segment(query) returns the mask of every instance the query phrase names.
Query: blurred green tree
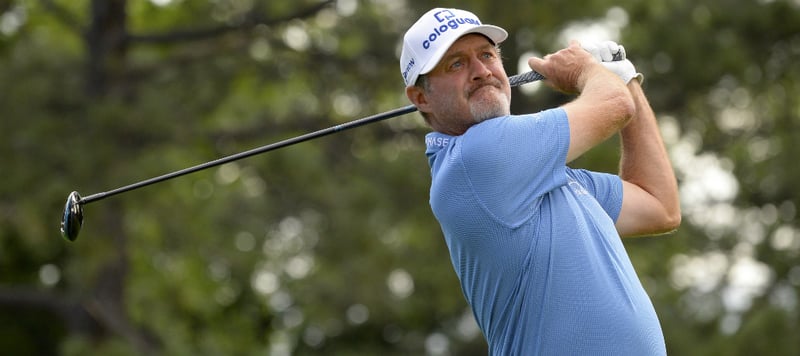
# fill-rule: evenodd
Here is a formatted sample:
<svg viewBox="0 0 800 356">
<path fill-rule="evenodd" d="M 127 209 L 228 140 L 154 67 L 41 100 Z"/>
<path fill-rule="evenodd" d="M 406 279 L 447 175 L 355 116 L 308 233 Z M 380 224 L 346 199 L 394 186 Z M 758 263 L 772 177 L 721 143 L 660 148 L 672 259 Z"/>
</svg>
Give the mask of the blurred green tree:
<svg viewBox="0 0 800 356">
<path fill-rule="evenodd" d="M 57 220 L 67 193 L 102 191 L 406 104 L 398 69 L 399 40 L 406 27 L 432 5 L 424 0 L 253 1 L 99 0 L 0 0 L 0 165 L 4 179 L 0 191 L 0 349 L 11 354 L 485 354 L 485 344 L 464 301 L 439 230 L 427 204 L 428 171 L 421 138 L 428 130 L 415 114 L 204 171 L 87 206 L 83 235 L 72 245 L 57 238 Z M 457 4 L 480 15 L 484 21 L 504 26 L 513 35 L 503 46 L 508 73 L 521 72 L 520 58 L 556 51 L 570 38 L 617 39 L 646 78 L 645 87 L 658 114 L 681 185 L 685 224 L 675 235 L 624 242 L 661 318 L 671 355 L 797 355 L 800 232 L 796 223 L 800 169 L 796 166 L 800 83 L 800 4 L 791 0 L 737 2 L 729 0 L 567 3 L 553 0 L 492 2 L 472 0 Z M 513 112 L 532 112 L 569 100 L 534 83 L 513 92 Z M 612 140 L 584 157 L 575 165 L 614 172 L 619 151 Z"/>
</svg>

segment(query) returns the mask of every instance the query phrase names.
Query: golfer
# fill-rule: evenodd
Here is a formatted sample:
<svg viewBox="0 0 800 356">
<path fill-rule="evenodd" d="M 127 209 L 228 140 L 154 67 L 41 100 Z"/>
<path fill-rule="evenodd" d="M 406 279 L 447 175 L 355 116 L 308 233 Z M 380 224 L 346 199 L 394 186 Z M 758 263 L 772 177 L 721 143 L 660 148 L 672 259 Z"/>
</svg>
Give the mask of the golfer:
<svg viewBox="0 0 800 356">
<path fill-rule="evenodd" d="M 430 206 L 440 224 L 464 294 L 487 341 L 491 355 L 666 355 L 664 338 L 655 310 L 634 270 L 620 237 L 660 234 L 676 229 L 681 222 L 676 180 L 653 114 L 640 85 L 642 78 L 629 60 L 611 61 L 614 55 L 624 55 L 624 48 L 612 42 L 578 44 L 574 41 L 566 48 L 542 58 L 529 58 L 529 66 L 546 77 L 546 84 L 559 91 L 578 94 L 573 100 L 559 107 L 528 115 L 510 115 L 510 88 L 498 45 L 508 37 L 501 27 L 482 24 L 478 17 L 465 10 L 436 8 L 424 14 L 404 35 L 400 67 L 408 99 L 417 107 L 434 132 L 426 135 L 427 155 L 431 169 Z M 621 135 L 622 151 L 619 173 L 611 174 L 571 168 L 566 165 L 616 133 Z"/>
</svg>

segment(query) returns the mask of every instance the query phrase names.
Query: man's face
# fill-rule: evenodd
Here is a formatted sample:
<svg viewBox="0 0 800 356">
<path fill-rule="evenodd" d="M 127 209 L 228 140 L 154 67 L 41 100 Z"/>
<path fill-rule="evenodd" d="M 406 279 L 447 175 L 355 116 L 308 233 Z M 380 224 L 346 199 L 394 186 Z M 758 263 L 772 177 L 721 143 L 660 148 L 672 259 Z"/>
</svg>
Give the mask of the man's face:
<svg viewBox="0 0 800 356">
<path fill-rule="evenodd" d="M 476 34 L 468 34 L 456 41 L 448 50 L 434 69 L 427 74 L 428 84 L 427 88 L 421 91 L 422 102 L 415 102 L 421 111 L 428 113 L 432 127 L 438 131 L 449 134 L 460 135 L 469 127 L 484 120 L 510 114 L 510 86 L 497 49 L 486 37 Z"/>
</svg>

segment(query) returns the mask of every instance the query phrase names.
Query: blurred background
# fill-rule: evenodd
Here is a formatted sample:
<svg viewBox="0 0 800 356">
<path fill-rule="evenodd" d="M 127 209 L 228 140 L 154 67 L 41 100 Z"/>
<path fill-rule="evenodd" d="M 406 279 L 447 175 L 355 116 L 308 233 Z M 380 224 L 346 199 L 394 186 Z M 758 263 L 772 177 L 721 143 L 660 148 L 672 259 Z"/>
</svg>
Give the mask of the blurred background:
<svg viewBox="0 0 800 356">
<path fill-rule="evenodd" d="M 797 211 L 800 194 L 800 0 L 596 0 L 589 2 L 539 1 L 309 0 L 0 0 L 0 351 L 10 355 L 308 355 L 486 355 L 486 345 L 463 298 L 440 231 L 427 204 L 429 177 L 422 136 L 429 131 L 415 113 L 200 172 L 84 206 L 84 227 L 77 242 L 62 240 L 58 225 L 66 197 L 74 189 L 87 196 L 228 155 L 408 104 L 399 71 L 400 38 L 407 27 L 432 6 L 457 6 L 477 13 L 485 23 L 501 25 L 512 35 L 502 48 L 508 74 L 522 72 L 526 58 L 557 51 L 571 39 L 618 40 L 645 77 L 644 87 L 657 114 L 679 180 L 684 216 L 682 228 L 673 235 L 626 240 L 625 246 L 659 314 L 670 355 L 800 355 L 800 234 Z M 570 100 L 537 83 L 513 90 L 513 113 L 535 112 Z M 620 151 L 614 138 L 573 165 L 615 173 Z"/>
</svg>

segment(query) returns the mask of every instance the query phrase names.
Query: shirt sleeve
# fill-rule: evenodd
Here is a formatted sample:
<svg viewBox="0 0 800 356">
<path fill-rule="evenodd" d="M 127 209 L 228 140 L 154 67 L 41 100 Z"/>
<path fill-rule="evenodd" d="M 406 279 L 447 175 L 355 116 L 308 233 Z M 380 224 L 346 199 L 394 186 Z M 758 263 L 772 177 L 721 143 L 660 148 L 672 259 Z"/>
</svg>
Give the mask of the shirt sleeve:
<svg viewBox="0 0 800 356">
<path fill-rule="evenodd" d="M 476 196 L 486 210 L 500 222 L 512 227 L 517 226 L 529 219 L 542 195 L 551 190 L 566 183 L 566 157 L 569 146 L 569 125 L 566 113 L 561 107 L 530 115 L 512 116 L 488 120 L 470 128 L 462 138 L 461 152 L 462 162 Z"/>
<path fill-rule="evenodd" d="M 607 173 L 595 172 L 582 169 L 568 169 L 568 174 L 578 181 L 595 199 L 612 219 L 616 221 L 621 210 L 623 195 L 622 181 L 620 177 L 616 175 Z"/>
</svg>

